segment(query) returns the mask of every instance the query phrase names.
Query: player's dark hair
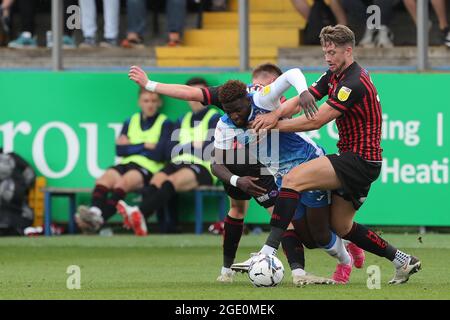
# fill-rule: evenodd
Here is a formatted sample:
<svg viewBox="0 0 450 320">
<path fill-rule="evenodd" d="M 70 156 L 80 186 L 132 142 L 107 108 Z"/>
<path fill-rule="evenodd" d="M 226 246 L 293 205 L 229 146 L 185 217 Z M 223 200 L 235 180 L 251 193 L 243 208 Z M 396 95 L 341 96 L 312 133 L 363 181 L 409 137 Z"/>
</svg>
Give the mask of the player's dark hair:
<svg viewBox="0 0 450 320">
<path fill-rule="evenodd" d="M 198 77 L 192 77 L 194 78 L 190 78 L 186 83 L 186 85 L 191 86 L 198 85 L 202 85 L 206 87 L 208 87 L 208 83 L 207 82 L 204 78 Z"/>
<path fill-rule="evenodd" d="M 279 67 L 274 64 L 270 63 L 265 63 L 258 66 L 253 70 L 252 74 L 252 78 L 255 78 L 259 76 L 263 73 L 268 73 L 272 75 L 279 76 L 283 73 Z"/>
<path fill-rule="evenodd" d="M 320 40 L 322 46 L 326 46 L 328 43 L 332 43 L 339 47 L 350 45 L 351 47 L 355 47 L 355 35 L 351 29 L 344 25 L 337 25 L 333 26 L 327 26 L 322 29 L 319 36 Z"/>
<path fill-rule="evenodd" d="M 223 104 L 229 103 L 235 101 L 244 97 L 246 97 L 247 93 L 247 85 L 244 83 L 238 80 L 229 80 L 223 85 L 219 88 L 219 101 Z"/>
</svg>

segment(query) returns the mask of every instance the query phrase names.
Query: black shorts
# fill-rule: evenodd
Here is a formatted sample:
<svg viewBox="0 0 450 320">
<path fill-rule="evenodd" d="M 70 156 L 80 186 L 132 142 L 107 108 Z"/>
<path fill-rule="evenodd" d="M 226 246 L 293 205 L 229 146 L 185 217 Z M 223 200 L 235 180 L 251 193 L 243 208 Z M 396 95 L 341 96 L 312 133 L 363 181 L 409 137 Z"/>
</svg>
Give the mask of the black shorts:
<svg viewBox="0 0 450 320">
<path fill-rule="evenodd" d="M 115 170 L 118 172 L 122 175 L 123 175 L 127 172 L 132 170 L 136 170 L 140 172 L 143 178 L 144 184 L 145 186 L 149 185 L 150 180 L 152 179 L 153 175 L 151 172 L 137 164 L 132 162 L 131 162 L 127 164 L 121 164 L 114 166 L 113 166 L 109 168 Z"/>
<path fill-rule="evenodd" d="M 194 173 L 196 177 L 197 181 L 199 185 L 212 185 L 213 183 L 213 179 L 209 171 L 203 165 L 183 163 L 176 164 L 174 163 L 170 163 L 164 167 L 161 171 L 169 175 L 173 174 L 181 169 L 186 168 L 191 169 Z"/>
<path fill-rule="evenodd" d="M 229 165 L 225 166 L 235 175 L 242 176 L 246 176 L 259 177 L 259 180 L 255 183 L 259 186 L 266 189 L 267 193 L 259 197 L 254 197 L 257 203 L 265 208 L 268 208 L 275 205 L 276 200 L 278 195 L 278 188 L 276 184 L 273 176 L 267 172 L 263 175 L 261 170 L 266 170 L 264 165 L 259 163 L 257 164 L 251 164 Z M 228 184 L 224 184 L 224 188 L 229 197 L 236 200 L 249 200 L 253 197 L 236 187 L 232 186 Z"/>
<path fill-rule="evenodd" d="M 339 155 L 335 154 L 327 155 L 336 173 L 336 174 L 342 185 L 342 189 L 334 190 L 333 193 L 342 197 L 346 200 L 352 202 L 354 208 L 357 210 L 362 206 L 368 195 L 371 185 L 378 177 L 381 171 L 382 163 L 368 161 L 356 154 L 351 152 L 345 152 Z"/>
</svg>

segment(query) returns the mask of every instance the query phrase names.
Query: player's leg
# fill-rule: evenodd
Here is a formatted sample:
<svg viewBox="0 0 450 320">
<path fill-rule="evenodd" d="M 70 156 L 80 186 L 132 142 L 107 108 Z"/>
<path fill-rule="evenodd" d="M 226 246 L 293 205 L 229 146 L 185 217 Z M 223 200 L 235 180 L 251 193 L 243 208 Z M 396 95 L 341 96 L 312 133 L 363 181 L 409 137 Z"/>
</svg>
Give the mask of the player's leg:
<svg viewBox="0 0 450 320">
<path fill-rule="evenodd" d="M 305 217 L 306 208 L 303 204 L 299 203 L 296 213 L 292 222 L 282 236 L 281 245 L 286 256 L 292 272 L 292 280 L 294 285 L 299 286 L 314 284 L 334 284 L 333 280 L 311 274 L 306 272 L 304 252 L 303 245 L 310 249 L 317 247 L 313 238 L 308 229 Z"/>
<path fill-rule="evenodd" d="M 83 233 L 93 233 L 97 232 L 104 222 L 102 215 L 104 209 L 106 205 L 108 193 L 112 190 L 115 183 L 120 179 L 124 165 L 118 165 L 107 170 L 102 176 L 97 179 L 91 198 L 91 202 L 90 206 L 81 205 L 78 208 L 75 218 L 76 223 Z"/>
<path fill-rule="evenodd" d="M 116 206 L 119 201 L 124 199 L 127 193 L 136 190 L 141 189 L 144 185 L 144 179 L 148 178 L 142 174 L 139 169 L 130 168 L 114 185 L 110 198 L 107 200 L 104 212 L 103 213 L 103 217 L 105 221 L 111 217 L 116 213 Z"/>
<path fill-rule="evenodd" d="M 234 261 L 239 244 L 243 231 L 244 218 L 248 208 L 248 200 L 245 199 L 241 200 L 234 199 L 230 196 L 230 208 L 228 213 L 224 220 L 223 249 L 223 263 L 221 273 L 217 279 L 220 282 L 232 282 L 234 277 L 234 272 L 231 267 Z"/>
<path fill-rule="evenodd" d="M 306 217 L 305 219 L 307 223 L 308 229 L 318 247 L 323 249 L 327 254 L 339 260 L 332 278 L 336 283 L 345 284 L 349 281 L 352 269 L 352 259 L 348 252 L 342 239 L 335 232 L 330 229 L 330 207 L 327 202 L 326 205 L 321 207 L 307 207 Z M 313 196 L 314 199 L 317 196 Z"/>
<path fill-rule="evenodd" d="M 159 209 L 163 207 L 174 196 L 176 192 L 183 191 L 188 191 L 194 189 L 198 184 L 194 172 L 190 169 L 182 167 L 178 167 L 169 174 L 165 172 L 160 172 L 155 175 L 150 184 L 151 184 L 150 188 L 154 190 L 146 190 L 142 202 L 139 207 L 141 211 L 147 218 Z"/>
<path fill-rule="evenodd" d="M 408 281 L 410 275 L 420 270 L 421 264 L 418 259 L 397 249 L 382 238 L 375 232 L 364 226 L 353 221 L 356 211 L 352 203 L 337 195 L 333 195 L 331 214 L 331 223 L 336 232 L 345 239 L 350 241 L 362 249 L 389 260 L 393 263 L 396 269 L 396 274 L 390 283 L 393 284 L 399 284 Z"/>
<path fill-rule="evenodd" d="M 340 188 L 340 183 L 334 171 L 333 167 L 327 157 L 323 156 L 301 164 L 293 169 L 283 177 L 282 187 L 277 198 L 271 221 L 271 231 L 267 240 L 261 251 L 263 253 L 271 255 L 276 253 L 280 243 L 281 237 L 294 215 L 300 196 L 299 192 L 307 190 L 331 190 Z"/>
</svg>

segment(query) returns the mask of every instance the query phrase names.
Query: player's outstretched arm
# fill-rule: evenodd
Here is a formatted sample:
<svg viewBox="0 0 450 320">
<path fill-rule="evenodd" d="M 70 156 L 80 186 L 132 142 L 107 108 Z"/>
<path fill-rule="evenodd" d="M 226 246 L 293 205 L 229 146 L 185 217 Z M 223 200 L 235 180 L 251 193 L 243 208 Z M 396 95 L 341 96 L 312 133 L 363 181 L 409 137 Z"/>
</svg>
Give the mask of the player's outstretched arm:
<svg viewBox="0 0 450 320">
<path fill-rule="evenodd" d="M 144 70 L 137 66 L 132 66 L 130 70 L 128 75 L 130 79 L 135 82 L 140 86 L 148 90 L 148 91 L 155 92 L 159 94 L 168 96 L 170 97 L 187 101 L 194 101 L 203 102 L 203 95 L 202 90 L 198 88 L 185 85 L 175 84 L 170 84 L 162 83 L 150 80 Z"/>
</svg>

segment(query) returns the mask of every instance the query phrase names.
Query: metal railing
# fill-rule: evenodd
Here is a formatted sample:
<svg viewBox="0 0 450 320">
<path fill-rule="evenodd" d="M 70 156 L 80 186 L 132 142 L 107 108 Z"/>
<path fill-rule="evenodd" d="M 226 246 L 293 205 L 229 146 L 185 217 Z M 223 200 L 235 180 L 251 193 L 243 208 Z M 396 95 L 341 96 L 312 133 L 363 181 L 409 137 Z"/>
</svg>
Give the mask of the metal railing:
<svg viewBox="0 0 450 320">
<path fill-rule="evenodd" d="M 428 48 L 429 44 L 428 33 L 428 19 L 429 14 L 428 10 L 429 0 L 418 0 L 417 5 L 417 71 L 423 71 L 427 70 L 429 66 L 428 59 Z M 52 60 L 52 70 L 59 71 L 63 70 L 62 41 L 63 14 L 62 9 L 62 4 L 63 0 L 52 0 L 52 33 L 53 37 Z M 250 65 L 249 44 L 249 0 L 239 0 L 239 30 L 240 34 L 239 38 L 240 56 L 240 70 L 243 71 L 249 70 Z"/>
</svg>

